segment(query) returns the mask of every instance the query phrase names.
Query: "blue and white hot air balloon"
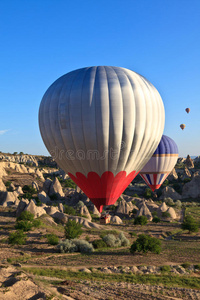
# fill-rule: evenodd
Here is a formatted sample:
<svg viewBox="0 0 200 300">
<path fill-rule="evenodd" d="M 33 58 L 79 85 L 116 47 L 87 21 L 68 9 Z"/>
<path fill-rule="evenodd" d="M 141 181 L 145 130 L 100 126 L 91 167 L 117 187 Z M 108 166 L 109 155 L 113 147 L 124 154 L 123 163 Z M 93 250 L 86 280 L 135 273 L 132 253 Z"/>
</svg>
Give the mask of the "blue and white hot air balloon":
<svg viewBox="0 0 200 300">
<path fill-rule="evenodd" d="M 156 149 L 163 133 L 165 116 L 163 102 L 157 90 L 150 82 L 140 75 L 130 70 L 118 67 L 99 66 L 79 69 L 66 74 L 55 81 L 48 89 L 42 99 L 39 112 L 39 123 L 41 135 L 48 150 L 59 165 L 85 193 L 101 212 L 104 205 L 114 204 L 124 190 L 148 161 Z"/>
<path fill-rule="evenodd" d="M 143 168 L 140 173 L 140 175 L 151 189 L 153 191 L 159 188 L 167 177 L 174 167 L 177 161 L 178 157 L 178 148 L 176 144 L 172 139 L 167 136 L 163 135 L 159 144 L 156 150 L 151 158 L 148 162 Z"/>
</svg>

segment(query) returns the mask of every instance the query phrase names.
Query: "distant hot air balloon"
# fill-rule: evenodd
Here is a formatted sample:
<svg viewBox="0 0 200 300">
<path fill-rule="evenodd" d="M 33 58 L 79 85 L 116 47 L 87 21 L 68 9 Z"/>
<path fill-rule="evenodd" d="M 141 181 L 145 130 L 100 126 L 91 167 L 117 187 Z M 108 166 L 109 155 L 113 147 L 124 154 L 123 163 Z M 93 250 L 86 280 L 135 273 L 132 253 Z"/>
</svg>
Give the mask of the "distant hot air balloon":
<svg viewBox="0 0 200 300">
<path fill-rule="evenodd" d="M 159 144 L 156 150 L 151 158 L 141 171 L 140 175 L 148 185 L 151 189 L 153 191 L 159 188 L 167 177 L 174 167 L 177 161 L 178 157 L 178 148 L 176 144 L 172 139 L 167 136 L 163 135 Z"/>
<path fill-rule="evenodd" d="M 190 112 L 190 108 L 186 108 L 185 110 L 188 114 Z"/>
<path fill-rule="evenodd" d="M 180 127 L 183 131 L 186 126 L 185 124 L 181 124 Z"/>
<path fill-rule="evenodd" d="M 48 150 L 58 164 L 85 193 L 101 212 L 104 205 L 113 205 L 124 190 L 150 158 L 158 146 L 163 132 L 165 116 L 163 102 L 156 88 L 142 76 L 130 70 L 118 67 L 100 66 L 79 69 L 66 74 L 55 81 L 48 89 L 42 99 L 39 112 L 39 123 L 41 135 Z"/>
</svg>

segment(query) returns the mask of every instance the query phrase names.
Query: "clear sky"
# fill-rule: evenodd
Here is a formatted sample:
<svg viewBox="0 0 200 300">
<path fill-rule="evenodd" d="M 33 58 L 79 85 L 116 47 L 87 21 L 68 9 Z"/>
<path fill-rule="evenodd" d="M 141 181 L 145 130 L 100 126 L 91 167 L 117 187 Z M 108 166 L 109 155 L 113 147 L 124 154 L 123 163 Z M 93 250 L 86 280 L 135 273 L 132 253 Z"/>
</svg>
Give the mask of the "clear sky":
<svg viewBox="0 0 200 300">
<path fill-rule="evenodd" d="M 0 151 L 13 153 L 14 151 L 35 154 L 48 154 L 40 135 L 38 121 L 38 110 L 42 96 L 51 83 L 63 74 L 78 68 L 97 65 L 107 65 L 125 67 L 141 74 L 154 84 L 161 95 L 165 106 L 166 118 L 164 134 L 174 139 L 178 146 L 180 156 L 193 155 L 200 155 L 200 0 L 81 0 L 0 0 L 0 103 Z M 184 131 L 179 128 L 180 123 L 185 123 L 186 127 Z M 190 107 L 191 111 L 188 115 L 185 111 L 185 107 Z"/>
</svg>

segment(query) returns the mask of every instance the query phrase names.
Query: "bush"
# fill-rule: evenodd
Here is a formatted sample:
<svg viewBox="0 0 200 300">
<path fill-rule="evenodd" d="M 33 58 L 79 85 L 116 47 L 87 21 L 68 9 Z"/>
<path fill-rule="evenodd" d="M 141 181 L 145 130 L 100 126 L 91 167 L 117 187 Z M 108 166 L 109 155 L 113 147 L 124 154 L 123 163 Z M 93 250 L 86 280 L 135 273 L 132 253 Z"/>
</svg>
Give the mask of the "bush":
<svg viewBox="0 0 200 300">
<path fill-rule="evenodd" d="M 72 207 L 64 204 L 64 213 L 68 214 L 69 215 L 74 215 L 75 217 L 76 213 L 76 210 Z"/>
<path fill-rule="evenodd" d="M 71 178 L 68 178 L 65 182 L 65 187 L 67 187 L 75 189 L 76 188 L 76 184 L 74 182 Z"/>
<path fill-rule="evenodd" d="M 148 199 L 152 197 L 152 192 L 150 188 L 146 188 L 144 193 L 144 197 Z"/>
<path fill-rule="evenodd" d="M 25 220 L 20 220 L 22 221 L 18 221 L 15 226 L 15 228 L 23 231 L 29 231 L 31 230 L 33 226 L 32 222 Z"/>
<path fill-rule="evenodd" d="M 179 200 L 178 199 L 175 203 L 175 205 L 177 208 L 181 208 L 182 206 L 182 202 Z"/>
<path fill-rule="evenodd" d="M 190 232 L 188 233 L 193 232 L 197 232 L 199 228 L 199 227 L 196 221 L 192 216 L 188 215 L 189 216 L 185 216 L 185 217 L 182 224 L 182 229 L 187 230 Z"/>
<path fill-rule="evenodd" d="M 58 246 L 58 250 L 62 253 L 66 253 L 77 252 L 78 250 L 78 249 L 74 242 L 72 241 L 74 240 L 70 240 L 66 239 L 66 240 L 59 243 Z"/>
<path fill-rule="evenodd" d="M 138 194 L 136 193 L 132 195 L 134 196 L 132 197 L 139 198 Z"/>
<path fill-rule="evenodd" d="M 131 243 L 129 241 L 125 236 L 123 232 L 122 231 L 119 235 L 119 237 L 118 237 L 121 241 L 121 246 L 127 246 Z"/>
<path fill-rule="evenodd" d="M 87 242 L 88 241 L 75 239 L 73 240 L 67 240 L 63 241 L 58 244 L 58 248 L 61 253 L 77 252 L 86 253 L 90 253 L 94 251 L 93 245 Z"/>
<path fill-rule="evenodd" d="M 108 247 L 113 247 L 128 246 L 130 244 L 129 240 L 125 237 L 123 233 L 120 233 L 118 237 L 114 236 L 116 235 L 110 234 L 106 235 L 103 237 L 103 241 L 105 242 Z"/>
<path fill-rule="evenodd" d="M 191 178 L 186 178 L 182 181 L 185 183 L 187 183 L 191 181 Z"/>
<path fill-rule="evenodd" d="M 129 215 L 133 214 L 131 215 L 135 216 L 137 214 L 138 210 L 135 208 L 131 211 L 129 211 Z"/>
<path fill-rule="evenodd" d="M 163 199 L 165 200 L 164 201 L 167 205 L 172 206 L 174 205 L 174 202 L 172 198 L 168 197 Z"/>
<path fill-rule="evenodd" d="M 27 211 L 23 211 L 17 219 L 17 221 L 25 220 L 28 221 L 33 221 L 34 219 L 34 214 L 30 213 L 32 212 Z"/>
<path fill-rule="evenodd" d="M 131 246 L 130 251 L 131 253 L 140 252 L 147 253 L 148 251 L 159 254 L 161 251 L 161 243 L 159 239 L 148 236 L 150 235 L 141 234 L 137 239 Z"/>
<path fill-rule="evenodd" d="M 152 221 L 152 222 L 157 223 L 161 221 L 159 217 L 155 216 L 154 217 Z"/>
<path fill-rule="evenodd" d="M 30 185 L 24 185 L 24 187 L 22 189 L 24 193 L 30 193 L 32 195 L 37 193 L 37 190 L 35 189 Z"/>
<path fill-rule="evenodd" d="M 46 235 L 46 236 L 48 243 L 48 244 L 53 245 L 57 245 L 59 243 L 59 239 L 57 235 L 53 234 L 50 234 Z"/>
<path fill-rule="evenodd" d="M 121 246 L 121 240 L 120 242 L 119 238 L 116 237 L 112 234 L 107 234 L 109 235 L 105 235 L 103 238 L 104 243 L 105 242 L 108 247 L 117 247 Z"/>
<path fill-rule="evenodd" d="M 169 218 L 170 216 L 170 214 L 169 213 L 165 211 L 166 212 L 162 212 L 162 218 Z"/>
<path fill-rule="evenodd" d="M 102 248 L 106 248 L 107 246 L 107 244 L 101 239 L 97 240 L 94 240 L 92 243 L 94 248 L 97 249 Z"/>
<path fill-rule="evenodd" d="M 93 245 L 88 242 L 84 240 L 82 240 L 74 239 L 73 241 L 78 248 L 78 252 L 85 253 L 90 253 L 94 251 Z"/>
<path fill-rule="evenodd" d="M 40 227 L 42 223 L 41 220 L 37 219 L 35 219 L 32 221 L 33 227 L 38 228 Z"/>
<path fill-rule="evenodd" d="M 9 188 L 12 182 L 11 181 L 7 181 L 5 184 L 5 186 Z"/>
<path fill-rule="evenodd" d="M 165 265 L 161 267 L 161 271 L 164 272 L 170 272 L 171 271 L 171 267 L 169 265 Z"/>
<path fill-rule="evenodd" d="M 84 202 L 83 201 L 79 201 L 77 204 L 77 208 L 79 209 L 84 206 Z"/>
<path fill-rule="evenodd" d="M 169 185 L 169 180 L 167 179 L 163 182 L 162 186 L 165 187 Z"/>
<path fill-rule="evenodd" d="M 140 216 L 136 217 L 134 221 L 134 225 L 143 225 L 147 224 L 148 220 L 146 216 Z"/>
<path fill-rule="evenodd" d="M 8 240 L 9 244 L 18 245 L 22 245 L 26 243 L 26 239 L 27 237 L 25 233 L 24 235 L 24 232 L 20 230 L 18 230 L 14 232 L 9 234 L 9 236 Z"/>
<path fill-rule="evenodd" d="M 70 220 L 66 223 L 65 228 L 65 235 L 66 239 L 72 239 L 77 238 L 81 235 L 83 231 L 82 230 L 82 225 L 78 223 L 77 224 L 75 220 Z"/>
</svg>

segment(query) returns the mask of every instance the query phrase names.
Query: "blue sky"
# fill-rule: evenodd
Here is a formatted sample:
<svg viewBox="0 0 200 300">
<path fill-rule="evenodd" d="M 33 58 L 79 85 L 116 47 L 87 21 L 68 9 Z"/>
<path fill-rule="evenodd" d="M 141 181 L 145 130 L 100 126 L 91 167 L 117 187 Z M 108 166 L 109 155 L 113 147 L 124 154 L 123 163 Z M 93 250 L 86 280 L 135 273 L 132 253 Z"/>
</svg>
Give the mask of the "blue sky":
<svg viewBox="0 0 200 300">
<path fill-rule="evenodd" d="M 164 133 L 176 141 L 180 156 L 193 155 L 200 155 L 200 46 L 200 0 L 194 0 L 103 0 L 99 1 L 95 0 L 0 0 L 0 94 L 1 110 L 0 117 L 0 151 L 13 153 L 14 151 L 35 154 L 48 154 L 41 138 L 38 125 L 38 110 L 42 96 L 51 83 L 63 74 L 78 68 L 97 65 L 107 65 L 125 67 L 141 74 L 154 84 L 161 95 L 165 106 L 166 118 Z M 186 127 L 184 131 L 179 128 L 180 123 L 185 123 Z M 190 115 L 185 112 L 186 106 L 191 108 Z"/>
</svg>

